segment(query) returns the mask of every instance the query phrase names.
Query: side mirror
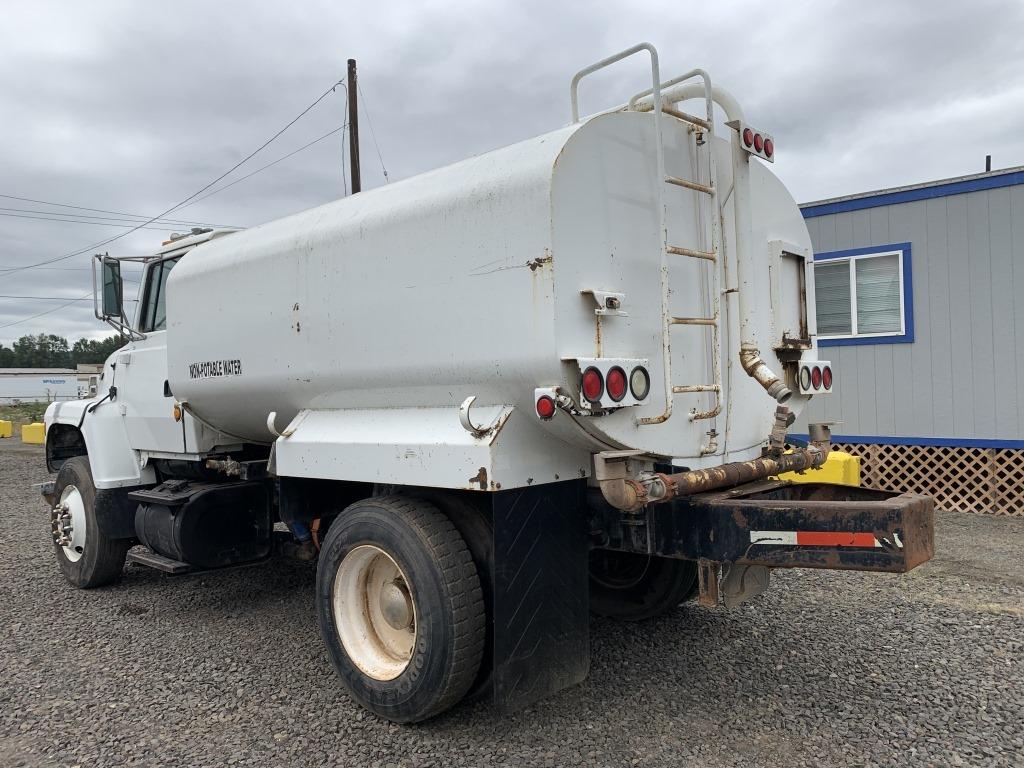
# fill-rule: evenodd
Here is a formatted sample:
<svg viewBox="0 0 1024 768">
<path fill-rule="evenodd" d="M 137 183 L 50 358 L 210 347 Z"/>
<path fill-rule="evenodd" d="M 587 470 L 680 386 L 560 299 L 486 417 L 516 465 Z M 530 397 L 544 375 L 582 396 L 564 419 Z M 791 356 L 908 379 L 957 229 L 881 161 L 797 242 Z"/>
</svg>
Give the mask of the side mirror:
<svg viewBox="0 0 1024 768">
<path fill-rule="evenodd" d="M 120 264 L 119 260 L 103 257 L 102 262 L 102 313 L 104 318 L 123 317 L 123 284 L 120 271 Z"/>
</svg>

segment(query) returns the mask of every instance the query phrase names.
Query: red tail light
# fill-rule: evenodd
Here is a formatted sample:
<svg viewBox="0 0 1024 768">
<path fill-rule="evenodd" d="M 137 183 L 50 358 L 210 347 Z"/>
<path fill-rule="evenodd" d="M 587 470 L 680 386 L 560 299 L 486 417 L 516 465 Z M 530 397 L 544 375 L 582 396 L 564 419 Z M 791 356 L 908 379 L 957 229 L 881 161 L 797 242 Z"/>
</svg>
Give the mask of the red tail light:
<svg viewBox="0 0 1024 768">
<path fill-rule="evenodd" d="M 833 376 L 831 368 L 827 366 L 822 369 L 822 384 L 825 389 L 831 389 L 833 381 Z"/>
<path fill-rule="evenodd" d="M 754 137 L 754 147 L 757 152 L 761 152 L 764 147 L 764 142 L 763 138 L 760 133 L 756 133 Z"/>
<path fill-rule="evenodd" d="M 591 402 L 598 402 L 604 392 L 604 381 L 601 373 L 596 367 L 589 367 L 583 372 L 581 389 L 584 397 Z"/>
<path fill-rule="evenodd" d="M 536 410 L 539 417 L 545 420 L 552 418 L 556 409 L 554 399 L 547 395 L 543 395 L 536 400 Z"/>
<path fill-rule="evenodd" d="M 620 367 L 613 367 L 608 372 L 605 383 L 609 397 L 616 402 L 620 401 L 626 396 L 628 386 L 625 371 Z"/>
<path fill-rule="evenodd" d="M 769 158 L 773 156 L 774 148 L 774 144 L 772 139 L 766 138 L 764 141 L 764 154 Z"/>
<path fill-rule="evenodd" d="M 753 132 L 750 128 L 746 128 L 743 132 L 743 139 L 746 146 L 749 147 L 753 145 L 754 141 L 754 136 Z"/>
<path fill-rule="evenodd" d="M 811 371 L 811 382 L 814 389 L 817 390 L 821 388 L 822 380 L 822 374 L 821 370 L 818 366 L 814 366 Z"/>
</svg>

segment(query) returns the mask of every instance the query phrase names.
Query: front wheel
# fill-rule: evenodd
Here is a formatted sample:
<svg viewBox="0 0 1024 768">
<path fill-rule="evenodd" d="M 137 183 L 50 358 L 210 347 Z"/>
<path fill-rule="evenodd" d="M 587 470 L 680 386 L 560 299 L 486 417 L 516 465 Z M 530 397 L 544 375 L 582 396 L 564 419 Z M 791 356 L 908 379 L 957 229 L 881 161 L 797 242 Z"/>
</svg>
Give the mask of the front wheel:
<svg viewBox="0 0 1024 768">
<path fill-rule="evenodd" d="M 333 666 L 351 695 L 365 708 L 394 722 L 416 722 L 432 717 L 456 704 L 470 689 L 480 667 L 485 641 L 485 610 L 479 577 L 467 546 L 450 520 L 427 501 L 399 496 L 386 496 L 362 500 L 345 509 L 330 527 L 321 550 L 317 572 L 317 606 L 320 628 Z"/>
<path fill-rule="evenodd" d="M 57 502 L 51 511 L 51 527 L 58 564 L 65 578 L 76 587 L 84 589 L 106 585 L 114 581 L 121 575 L 131 540 L 111 539 L 101 532 L 96 515 L 96 494 L 88 458 L 84 456 L 77 456 L 67 460 L 58 471 L 55 487 Z"/>
<path fill-rule="evenodd" d="M 695 593 L 697 588 L 696 562 L 658 557 L 649 555 L 597 549 L 590 552 L 590 602 L 592 613 L 625 621 L 638 621 L 655 617 L 672 610 Z"/>
</svg>

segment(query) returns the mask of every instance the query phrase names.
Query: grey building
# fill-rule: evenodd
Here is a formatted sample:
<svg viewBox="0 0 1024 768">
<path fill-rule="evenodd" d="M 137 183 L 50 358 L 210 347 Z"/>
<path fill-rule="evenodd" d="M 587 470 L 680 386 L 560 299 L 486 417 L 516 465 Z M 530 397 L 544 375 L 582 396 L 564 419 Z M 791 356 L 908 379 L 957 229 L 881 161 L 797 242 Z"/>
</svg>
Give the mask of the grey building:
<svg viewBox="0 0 1024 768">
<path fill-rule="evenodd" d="M 837 442 L 862 456 L 864 484 L 901 486 L 934 494 L 943 506 L 1024 516 L 1024 354 L 1018 354 L 1024 343 L 1024 166 L 974 175 L 808 203 L 801 206 L 814 246 L 817 323 L 821 358 L 832 361 L 836 381 L 833 394 L 816 397 L 794 431 L 805 432 L 807 420 L 842 422 L 834 428 Z"/>
</svg>

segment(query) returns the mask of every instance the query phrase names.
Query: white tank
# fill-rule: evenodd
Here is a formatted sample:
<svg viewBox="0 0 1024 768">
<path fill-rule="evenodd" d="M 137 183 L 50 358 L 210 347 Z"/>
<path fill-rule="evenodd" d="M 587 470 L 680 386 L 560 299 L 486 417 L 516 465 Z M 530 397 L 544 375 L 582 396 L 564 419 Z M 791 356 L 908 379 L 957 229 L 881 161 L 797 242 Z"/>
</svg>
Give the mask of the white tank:
<svg viewBox="0 0 1024 768">
<path fill-rule="evenodd" d="M 535 388 L 558 387 L 578 398 L 581 357 L 648 359 L 653 386 L 648 404 L 538 424 L 555 438 L 590 447 L 631 448 L 700 466 L 750 454 L 768 435 L 776 403 L 738 365 L 735 256 L 731 252 L 732 200 L 723 207 L 723 258 L 716 264 L 670 255 L 671 315 L 702 318 L 710 313 L 710 269 L 723 269 L 723 409 L 716 419 L 690 420 L 689 411 L 710 409 L 713 393 L 674 394 L 674 416 L 663 423 L 642 425 L 637 420 L 664 412 L 660 263 L 664 242 L 708 249 L 707 196 L 657 180 L 653 114 L 625 111 L 600 116 L 539 137 L 204 244 L 187 254 L 171 273 L 167 312 L 169 380 L 174 393 L 203 419 L 230 434 L 267 442 L 266 416 L 274 410 L 281 425 L 303 409 L 390 408 L 404 406 L 456 406 L 473 394 L 479 404 L 509 404 L 533 415 Z M 771 242 L 788 242 L 810 254 L 809 238 L 797 205 L 781 183 L 759 162 L 751 162 L 753 237 L 764 316 L 752 318 L 763 338 L 777 341 L 806 309 L 797 266 L 771 265 Z M 702 326 L 677 326 L 671 331 L 673 383 L 698 384 L 712 377 L 710 334 Z M 673 176 L 694 180 L 708 169 L 694 167 L 703 153 L 683 122 L 663 118 L 666 171 Z M 623 294 L 620 314 L 598 319 L 590 290 Z M 715 138 L 719 191 L 731 186 L 729 143 Z M 718 433 L 716 451 L 700 457 L 712 428 Z M 770 347 L 760 355 L 778 373 L 783 367 Z M 788 404 L 797 413 L 807 399 L 795 394 Z M 660 202 L 665 204 L 666 237 L 661 234 Z"/>
</svg>

